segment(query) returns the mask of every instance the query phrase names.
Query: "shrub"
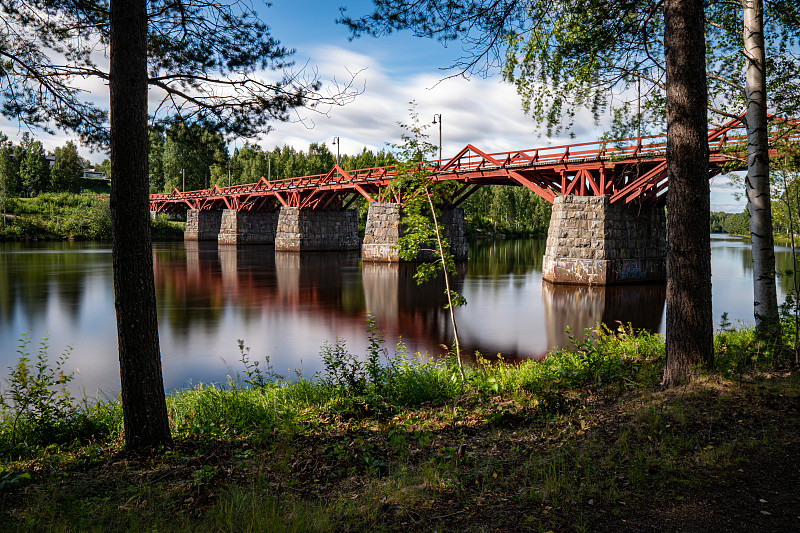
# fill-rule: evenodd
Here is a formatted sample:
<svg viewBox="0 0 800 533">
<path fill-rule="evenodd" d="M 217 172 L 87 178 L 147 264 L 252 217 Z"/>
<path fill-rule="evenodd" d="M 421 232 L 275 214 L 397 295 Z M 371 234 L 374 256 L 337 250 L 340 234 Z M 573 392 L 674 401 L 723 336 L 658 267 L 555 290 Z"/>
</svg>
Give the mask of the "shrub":
<svg viewBox="0 0 800 533">
<path fill-rule="evenodd" d="M 90 408 L 81 409 L 76 404 L 66 385 L 73 379 L 73 373 L 65 374 L 64 367 L 71 352 L 70 347 L 51 364 L 49 360 L 47 336 L 41 342 L 37 354 L 32 359 L 30 351 L 31 338 L 25 333 L 20 340 L 19 358 L 15 366 L 11 367 L 6 389 L 0 396 L 0 453 L 22 453 L 35 451 L 37 447 L 87 440 L 105 436 L 118 427 L 120 418 L 115 414 L 116 407 L 98 403 Z"/>
</svg>

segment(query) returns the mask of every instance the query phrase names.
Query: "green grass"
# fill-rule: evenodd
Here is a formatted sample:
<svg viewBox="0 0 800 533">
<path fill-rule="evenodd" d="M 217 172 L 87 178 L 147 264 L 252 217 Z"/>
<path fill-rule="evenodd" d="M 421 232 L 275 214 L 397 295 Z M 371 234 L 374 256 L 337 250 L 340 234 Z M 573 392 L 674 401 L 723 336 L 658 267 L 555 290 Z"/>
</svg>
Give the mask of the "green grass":
<svg viewBox="0 0 800 533">
<path fill-rule="evenodd" d="M 20 198 L 10 201 L 6 208 L 7 217 L 4 225 L 0 226 L 0 240 L 12 241 L 19 240 L 53 240 L 70 239 L 93 240 L 111 240 L 111 223 L 109 201 L 107 197 L 90 194 L 77 195 L 61 193 L 57 194 L 48 193 L 32 198 Z M 185 223 L 169 221 L 163 216 L 152 221 L 152 233 L 154 239 L 182 239 Z"/>
<path fill-rule="evenodd" d="M 718 368 L 679 390 L 663 392 L 657 389 L 665 351 L 660 336 L 623 329 L 600 329 L 591 337 L 542 360 L 514 364 L 482 360 L 468 368 L 463 383 L 453 361 L 406 357 L 402 349 L 390 356 L 378 334 L 364 356 L 351 355 L 343 344 L 325 345 L 321 353 L 328 371 L 310 378 L 287 381 L 272 374 L 268 365 L 255 365 L 241 343 L 242 374 L 223 386 L 200 385 L 171 394 L 167 400 L 175 447 L 142 456 L 121 455 L 122 415 L 118 402 L 76 407 L 76 414 L 92 422 L 93 432 L 52 440 L 23 438 L 11 445 L 7 434 L 15 406 L 5 406 L 0 427 L 0 529 L 12 531 L 64 530 L 165 531 L 396 531 L 593 530 L 620 520 L 640 519 L 638 506 L 670 506 L 712 489 L 709 481 L 742 471 L 751 457 L 779 457 L 800 444 L 798 417 L 782 416 L 800 404 L 798 377 L 779 370 L 786 365 L 779 350 L 768 357 L 752 357 L 754 342 L 751 330 L 726 330 L 716 336 Z M 31 416 L 22 432 L 31 431 L 37 421 Z"/>
</svg>

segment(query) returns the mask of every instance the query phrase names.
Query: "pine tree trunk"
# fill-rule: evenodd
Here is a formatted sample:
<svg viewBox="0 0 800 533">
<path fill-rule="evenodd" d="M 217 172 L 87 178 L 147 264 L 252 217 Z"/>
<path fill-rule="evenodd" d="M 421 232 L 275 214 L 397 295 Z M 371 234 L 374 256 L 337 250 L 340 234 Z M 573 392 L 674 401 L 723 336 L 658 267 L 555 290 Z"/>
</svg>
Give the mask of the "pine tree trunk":
<svg viewBox="0 0 800 533">
<path fill-rule="evenodd" d="M 666 347 L 666 360 L 663 378 L 664 386 L 671 387 L 691 379 L 694 369 L 701 365 L 710 365 L 713 361 L 713 323 L 711 297 L 710 240 L 710 196 L 708 172 L 707 111 L 703 0 L 665 0 L 666 102 L 667 124 L 667 169 L 669 177 L 668 208 Z"/>
<path fill-rule="evenodd" d="M 147 71 L 146 66 L 147 21 L 145 0 L 111 0 L 110 44 L 111 190 L 112 246 L 114 289 L 118 336 L 121 384 L 126 450 L 148 449 L 171 442 L 162 377 L 158 334 L 148 199 Z"/>
<path fill-rule="evenodd" d="M 745 184 L 750 220 L 750 228 L 753 263 L 754 291 L 754 311 L 756 326 L 761 333 L 776 334 L 779 327 L 775 272 L 775 263 L 769 177 L 769 162 L 767 122 L 767 91 L 765 70 L 765 51 L 763 29 L 763 4 L 761 0 L 743 0 L 743 37 L 746 62 L 746 122 L 748 142 L 748 171 Z"/>
</svg>

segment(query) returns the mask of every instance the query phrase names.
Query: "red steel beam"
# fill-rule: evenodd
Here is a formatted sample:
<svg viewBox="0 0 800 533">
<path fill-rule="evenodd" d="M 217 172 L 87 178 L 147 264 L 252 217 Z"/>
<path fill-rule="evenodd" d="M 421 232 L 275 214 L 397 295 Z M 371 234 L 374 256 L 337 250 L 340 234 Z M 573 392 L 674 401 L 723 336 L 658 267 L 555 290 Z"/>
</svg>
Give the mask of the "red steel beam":
<svg viewBox="0 0 800 533">
<path fill-rule="evenodd" d="M 455 181 L 463 184 L 453 194 L 452 201 L 457 204 L 486 184 L 522 185 L 552 203 L 558 194 L 610 195 L 610 202 L 652 201 L 662 196 L 668 186 L 665 161 L 666 145 L 664 134 L 616 140 L 597 141 L 507 152 L 487 153 L 469 144 L 450 159 L 418 163 L 419 168 L 429 172 L 431 181 Z M 391 184 L 398 171 L 397 165 L 345 171 L 337 164 L 324 174 L 269 181 L 263 177 L 256 183 L 182 192 L 175 189 L 170 193 L 150 195 L 150 210 L 157 212 L 173 209 L 214 209 L 224 206 L 229 209 L 246 210 L 274 208 L 277 204 L 311 209 L 338 205 L 350 195 L 347 206 L 360 196 L 370 201 L 402 200 Z M 724 163 L 735 169 L 745 169 L 747 161 L 726 149 L 733 147 L 746 151 L 746 135 L 736 132 L 744 129 L 738 117 L 708 132 L 711 168 L 716 169 Z M 793 136 L 800 141 L 800 133 Z M 778 155 L 772 149 L 770 156 Z"/>
</svg>

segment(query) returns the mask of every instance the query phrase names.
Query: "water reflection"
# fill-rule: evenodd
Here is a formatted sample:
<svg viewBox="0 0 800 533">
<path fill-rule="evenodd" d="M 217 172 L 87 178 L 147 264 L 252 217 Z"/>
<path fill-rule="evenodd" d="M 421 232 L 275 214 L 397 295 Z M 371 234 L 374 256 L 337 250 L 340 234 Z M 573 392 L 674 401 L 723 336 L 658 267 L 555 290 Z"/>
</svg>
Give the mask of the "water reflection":
<svg viewBox="0 0 800 533">
<path fill-rule="evenodd" d="M 400 336 L 412 352 L 439 354 L 452 340 L 448 314 L 444 309 L 444 284 L 440 278 L 419 287 L 413 279 L 414 265 L 360 263 L 359 253 L 277 253 L 271 245 L 219 246 L 215 242 L 193 241 L 182 243 L 158 243 L 153 252 L 165 383 L 171 388 L 191 381 L 223 381 L 240 369 L 236 339 L 244 339 L 256 360 L 268 355 L 276 371 L 290 376 L 295 368 L 309 377 L 322 370 L 319 355 L 321 344 L 344 338 L 351 353 L 364 353 L 367 347 L 366 316 L 372 313 L 390 345 Z M 664 332 L 664 285 L 595 288 L 548 285 L 540 279 L 544 240 L 484 241 L 471 244 L 469 259 L 452 282 L 470 303 L 456 310 L 464 352 L 491 356 L 501 352 L 506 359 L 539 357 L 553 346 L 568 344 L 566 326 L 579 334 L 599 321 L 631 323 L 635 326 Z M 0 378 L 16 360 L 17 339 L 29 328 L 35 345 L 46 330 L 50 334 L 51 358 L 73 343 L 72 365 L 82 370 L 75 380 L 91 394 L 98 387 L 112 394 L 119 387 L 110 252 L 107 244 L 82 243 L 0 244 Z M 728 311 L 731 320 L 752 323 L 752 272 L 749 245 L 745 240 L 715 237 L 712 242 L 714 316 Z M 792 263 L 786 248 L 775 251 L 778 270 L 785 271 Z M 791 277 L 779 278 L 780 300 L 791 285 Z"/>
<path fill-rule="evenodd" d="M 377 327 L 383 331 L 387 339 L 403 338 L 405 342 L 415 346 L 426 346 L 425 350 L 432 354 L 437 354 L 445 351 L 445 347 L 452 344 L 452 336 L 449 312 L 443 308 L 447 304 L 445 280 L 441 275 L 420 285 L 414 278 L 417 265 L 392 263 L 363 263 L 361 272 L 366 311 L 375 317 Z M 459 273 L 450 279 L 451 288 L 459 293 L 463 291 L 463 282 L 467 267 L 467 263 L 458 263 Z"/>
<path fill-rule="evenodd" d="M 665 306 L 666 284 L 657 284 L 599 287 L 564 285 L 555 285 L 545 282 L 542 287 L 548 342 L 549 346 L 568 346 L 571 340 L 566 330 L 570 330 L 576 340 L 582 340 L 586 329 L 594 328 L 598 323 L 604 323 L 613 329 L 619 324 L 631 324 L 634 329 L 644 329 L 657 332 L 662 321 Z"/>
</svg>

